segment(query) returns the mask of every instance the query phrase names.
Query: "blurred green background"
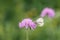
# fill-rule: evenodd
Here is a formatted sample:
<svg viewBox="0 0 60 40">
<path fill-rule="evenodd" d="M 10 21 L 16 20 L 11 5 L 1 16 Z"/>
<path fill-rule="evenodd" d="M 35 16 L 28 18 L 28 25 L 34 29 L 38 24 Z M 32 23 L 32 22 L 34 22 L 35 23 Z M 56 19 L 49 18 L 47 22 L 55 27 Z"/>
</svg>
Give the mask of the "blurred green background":
<svg viewBox="0 0 60 40">
<path fill-rule="evenodd" d="M 38 18 L 39 18 L 40 14 L 43 9 L 43 8 L 48 7 L 50 7 L 54 9 L 56 13 L 55 12 L 55 17 L 52 19 L 50 19 L 47 17 L 44 18 L 45 22 L 45 25 L 42 27 L 37 27 L 34 31 L 30 30 L 29 31 L 29 40 L 60 40 L 60 0 L 0 0 L 0 40 L 25 40 L 26 38 L 26 34 L 25 36 L 26 32 L 25 34 L 25 29 L 20 29 L 18 25 L 20 21 L 21 23 L 21 19 L 22 21 L 23 19 L 28 17 L 33 19 L 34 20 Z"/>
</svg>

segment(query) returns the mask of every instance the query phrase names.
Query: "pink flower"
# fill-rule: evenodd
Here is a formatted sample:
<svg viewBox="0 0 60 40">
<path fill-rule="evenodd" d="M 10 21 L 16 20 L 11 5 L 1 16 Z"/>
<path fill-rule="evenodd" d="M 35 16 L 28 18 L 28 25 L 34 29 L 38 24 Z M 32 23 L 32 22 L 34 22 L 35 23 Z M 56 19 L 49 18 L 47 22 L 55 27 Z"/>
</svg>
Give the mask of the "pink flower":
<svg viewBox="0 0 60 40">
<path fill-rule="evenodd" d="M 32 30 L 36 28 L 36 24 L 30 19 L 28 18 L 23 20 L 21 21 L 23 22 L 19 23 L 19 27 L 21 28 L 25 27 L 27 30 L 27 28 L 31 28 Z"/>
<path fill-rule="evenodd" d="M 55 16 L 55 11 L 51 8 L 47 8 L 49 7 L 45 8 L 44 8 L 41 13 L 41 17 L 46 17 L 44 16 L 49 15 L 47 16 L 51 18 Z"/>
</svg>

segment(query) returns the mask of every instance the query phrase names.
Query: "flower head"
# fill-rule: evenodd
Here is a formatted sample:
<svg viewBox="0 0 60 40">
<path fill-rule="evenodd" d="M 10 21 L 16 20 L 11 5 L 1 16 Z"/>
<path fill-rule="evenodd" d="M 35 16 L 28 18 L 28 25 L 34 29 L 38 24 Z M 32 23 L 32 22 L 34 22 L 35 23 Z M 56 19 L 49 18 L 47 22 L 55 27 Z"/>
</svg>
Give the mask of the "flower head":
<svg viewBox="0 0 60 40">
<path fill-rule="evenodd" d="M 19 27 L 21 28 L 25 27 L 27 30 L 27 28 L 31 28 L 32 30 L 36 28 L 36 24 L 30 19 L 28 18 L 23 20 L 21 21 L 23 22 L 19 23 Z"/>
<path fill-rule="evenodd" d="M 49 15 L 47 16 L 51 18 L 55 16 L 55 11 L 51 8 L 44 8 L 41 13 L 41 17 L 43 17 L 47 15 Z"/>
</svg>

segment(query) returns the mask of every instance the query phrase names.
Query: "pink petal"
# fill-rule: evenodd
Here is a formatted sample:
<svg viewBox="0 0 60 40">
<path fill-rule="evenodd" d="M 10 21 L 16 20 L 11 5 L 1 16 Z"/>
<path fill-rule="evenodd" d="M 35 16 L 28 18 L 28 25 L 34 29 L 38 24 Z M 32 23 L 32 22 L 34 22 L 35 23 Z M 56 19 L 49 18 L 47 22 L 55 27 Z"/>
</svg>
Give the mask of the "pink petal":
<svg viewBox="0 0 60 40">
<path fill-rule="evenodd" d="M 41 17 L 47 16 L 46 15 L 49 9 L 48 8 L 44 8 L 41 13 Z"/>
<path fill-rule="evenodd" d="M 21 22 L 20 24 L 19 22 L 19 27 L 22 28 L 24 27 Z"/>
<path fill-rule="evenodd" d="M 52 8 L 51 10 L 50 8 L 48 16 L 50 17 L 54 17 L 55 16 L 55 12 Z"/>
</svg>

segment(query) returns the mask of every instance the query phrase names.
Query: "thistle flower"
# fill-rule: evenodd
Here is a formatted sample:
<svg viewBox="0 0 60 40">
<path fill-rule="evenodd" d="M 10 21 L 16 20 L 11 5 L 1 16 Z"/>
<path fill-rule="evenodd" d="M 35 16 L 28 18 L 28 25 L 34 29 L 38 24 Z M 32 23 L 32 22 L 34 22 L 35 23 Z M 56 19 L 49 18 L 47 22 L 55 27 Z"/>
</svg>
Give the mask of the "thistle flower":
<svg viewBox="0 0 60 40">
<path fill-rule="evenodd" d="M 51 8 L 44 8 L 41 13 L 41 17 L 43 17 L 47 15 L 49 16 L 47 17 L 53 18 L 55 15 L 55 11 Z"/>
<path fill-rule="evenodd" d="M 33 31 L 36 27 L 36 25 L 31 19 L 27 18 L 28 19 L 21 20 L 23 21 L 19 23 L 19 27 L 21 28 L 25 27 L 27 30 L 27 28 L 31 28 Z"/>
<path fill-rule="evenodd" d="M 41 28 L 44 24 L 44 22 L 43 18 L 38 18 L 36 21 L 36 22 Z"/>
</svg>

